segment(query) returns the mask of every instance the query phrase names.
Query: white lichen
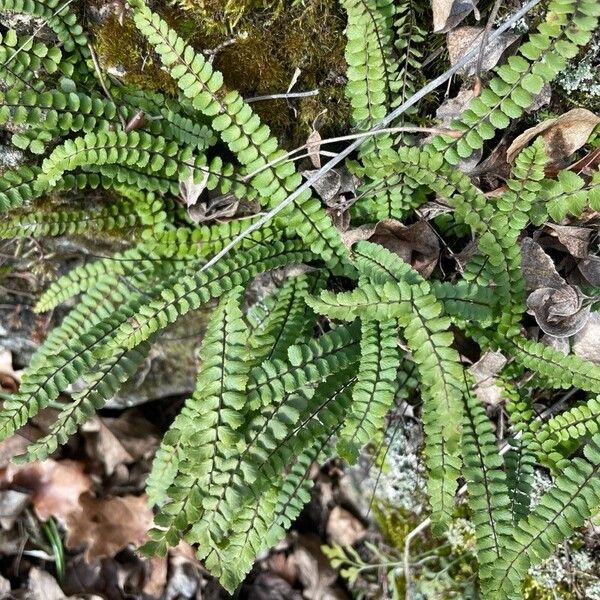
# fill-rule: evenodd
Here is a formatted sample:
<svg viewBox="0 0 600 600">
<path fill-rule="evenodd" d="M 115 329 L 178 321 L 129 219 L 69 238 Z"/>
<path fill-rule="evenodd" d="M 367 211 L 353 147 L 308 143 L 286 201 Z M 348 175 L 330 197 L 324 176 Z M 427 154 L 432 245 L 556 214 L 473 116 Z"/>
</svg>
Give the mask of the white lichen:
<svg viewBox="0 0 600 600">
<path fill-rule="evenodd" d="M 558 84 L 567 92 L 573 92 L 578 91 L 593 96 L 600 96 L 600 37 L 597 37 L 590 45 L 585 55 L 580 59 L 571 63 L 565 70 L 557 80 Z"/>
</svg>

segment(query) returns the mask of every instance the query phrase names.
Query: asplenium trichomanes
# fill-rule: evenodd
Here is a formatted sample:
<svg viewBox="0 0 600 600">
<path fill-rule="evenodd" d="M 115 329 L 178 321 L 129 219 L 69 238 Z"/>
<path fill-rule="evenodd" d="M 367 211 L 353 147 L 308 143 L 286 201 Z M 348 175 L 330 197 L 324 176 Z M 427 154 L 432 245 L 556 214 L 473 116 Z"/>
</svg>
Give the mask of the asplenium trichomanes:
<svg viewBox="0 0 600 600">
<path fill-rule="evenodd" d="M 0 225 L 2 238 L 41 237 L 128 229 L 132 246 L 114 255 L 77 267 L 52 283 L 39 300 L 36 310 L 47 311 L 75 296 L 79 300 L 32 357 L 17 394 L 7 397 L 0 415 L 0 437 L 7 438 L 78 380 L 78 389 L 62 407 L 47 435 L 31 445 L 23 460 L 44 459 L 111 398 L 134 373 L 162 332 L 186 313 L 218 300 L 201 345 L 197 386 L 161 442 L 147 484 L 149 497 L 159 508 L 146 552 L 163 552 L 183 538 L 196 546 L 198 555 L 229 591 L 237 588 L 258 554 L 281 539 L 310 496 L 309 465 L 337 452 L 351 463 L 365 444 L 379 434 L 407 373 L 415 369 L 419 380 L 433 530 L 442 531 L 452 517 L 458 478 L 465 477 L 476 533 L 481 585 L 485 598 L 519 598 L 522 577 L 600 506 L 600 452 L 597 431 L 600 368 L 525 338 L 521 324 L 525 303 L 518 237 L 529 224 L 600 206 L 598 175 L 590 183 L 571 173 L 546 180 L 544 143 L 536 141 L 518 155 L 504 193 L 492 203 L 455 165 L 517 119 L 593 34 L 600 8 L 594 0 L 554 0 L 536 32 L 497 71 L 453 126 L 454 135 L 439 135 L 420 147 L 407 138 L 384 133 L 368 138 L 347 166 L 363 182 L 351 214 L 354 223 L 410 218 L 431 191 L 452 206 L 452 219 L 479 242 L 460 278 L 424 280 L 410 265 L 378 244 L 363 241 L 348 250 L 320 201 L 308 191 L 266 225 L 244 238 L 235 250 L 207 268 L 208 260 L 250 224 L 246 219 L 197 227 L 176 205 L 181 181 L 205 182 L 206 188 L 257 201 L 266 210 L 277 206 L 301 184 L 301 176 L 269 129 L 236 91 L 225 89 L 222 76 L 141 0 L 128 2 L 133 20 L 179 88 L 178 98 L 109 83 L 114 102 L 107 100 L 75 13 L 57 0 L 0 0 L 1 10 L 29 13 L 44 19 L 59 39 L 55 47 L 8 31 L 1 34 L 0 76 L 9 89 L 0 95 L 0 122 L 18 125 L 11 142 L 40 160 L 4 173 L 0 179 L 0 207 L 9 214 Z M 390 0 L 343 0 L 347 15 L 348 94 L 354 131 L 367 131 L 414 90 L 410 67 L 419 64 L 418 44 L 425 34 L 407 15 L 411 5 Z M 501 349 L 514 359 L 510 374 L 531 370 L 547 388 L 577 387 L 593 394 L 589 403 L 540 424 L 506 377 L 507 407 L 513 426 L 505 460 L 500 456 L 490 420 L 474 394 L 453 339 L 459 329 L 485 349 Z M 286 279 L 280 288 L 245 314 L 241 308 L 245 288 L 258 273 L 300 264 L 311 268 Z M 111 200 L 92 209 L 68 203 L 59 208 L 37 204 L 47 193 L 105 187 Z M 528 493 L 536 460 L 558 469 L 554 485 L 532 510 Z M 566 449 L 583 444 L 581 456 L 570 458 Z M 326 331 L 315 335 L 317 321 Z"/>
</svg>

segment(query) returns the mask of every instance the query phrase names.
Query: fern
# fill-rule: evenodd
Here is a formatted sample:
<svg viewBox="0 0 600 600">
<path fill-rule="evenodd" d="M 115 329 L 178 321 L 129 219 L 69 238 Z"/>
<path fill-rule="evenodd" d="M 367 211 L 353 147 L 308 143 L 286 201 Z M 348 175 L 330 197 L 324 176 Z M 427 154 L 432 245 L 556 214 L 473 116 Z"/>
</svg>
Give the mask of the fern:
<svg viewBox="0 0 600 600">
<path fill-rule="evenodd" d="M 0 440 L 9 436 L 41 410 L 67 397 L 45 435 L 20 460 L 42 459 L 51 454 L 130 379 L 164 331 L 186 314 L 218 301 L 201 344 L 196 388 L 161 441 L 147 483 L 148 496 L 158 511 L 147 552 L 163 552 L 183 539 L 194 545 L 206 568 L 233 593 L 258 556 L 280 540 L 309 499 L 311 463 L 337 454 L 354 463 L 363 447 L 381 435 L 388 412 L 400 398 L 413 402 L 425 428 L 424 450 L 434 533 L 440 532 L 454 518 L 457 481 L 466 481 L 476 541 L 481 589 L 485 598 L 518 598 L 529 566 L 538 564 L 600 507 L 598 477 L 600 372 L 595 364 L 535 342 L 523 335 L 524 291 L 518 238 L 527 227 L 599 209 L 599 176 L 560 171 L 555 178 L 546 178 L 544 142 L 536 139 L 517 156 L 503 193 L 489 198 L 457 166 L 531 106 L 537 94 L 590 39 L 600 12 L 593 0 L 551 0 L 545 20 L 451 126 L 461 135 L 439 136 L 420 146 L 408 135 L 371 135 L 343 166 L 361 179 L 357 201 L 350 212 L 353 224 L 409 217 L 434 193 L 451 211 L 433 223 L 452 249 L 472 237 L 476 252 L 450 278 L 443 273 L 446 261 L 426 280 L 407 262 L 378 243 L 360 242 L 347 249 L 324 206 L 306 190 L 267 224 L 259 211 L 275 211 L 303 182 L 300 174 L 274 135 L 237 91 L 227 89 L 220 72 L 141 0 L 129 0 L 135 25 L 179 92 L 173 96 L 99 80 L 75 11 L 56 0 L 0 0 L 0 10 L 29 13 L 46 21 L 60 41 L 57 47 L 7 31 L 0 36 L 0 120 L 13 146 L 25 151 L 35 164 L 6 170 L 0 176 L 0 237 L 5 239 L 61 237 L 110 231 L 129 243 L 111 256 L 84 261 L 51 283 L 35 305 L 40 313 L 70 301 L 74 305 L 33 355 L 18 392 L 6 398 L 0 416 Z M 346 51 L 351 128 L 368 133 L 421 84 L 425 33 L 416 4 L 386 0 L 342 0 L 348 18 Z M 483 350 L 500 350 L 513 362 L 496 376 L 510 421 L 506 440 L 499 439 L 463 368 L 462 341 L 465 335 Z M 198 226 L 182 205 L 181 188 L 195 185 L 200 197 L 232 196 L 244 209 L 230 220 Z M 578 388 L 593 395 L 544 422 L 534 419 L 530 392 L 517 385 L 523 381 L 548 389 Z M 535 508 L 529 504 L 534 463 L 551 467 L 555 484 Z M 246 311 L 245 290 L 257 276 L 275 270 L 276 289 Z M 107 202 L 73 200 L 71 192 L 107 189 Z M 401 119 L 427 117 L 415 107 Z"/>
</svg>

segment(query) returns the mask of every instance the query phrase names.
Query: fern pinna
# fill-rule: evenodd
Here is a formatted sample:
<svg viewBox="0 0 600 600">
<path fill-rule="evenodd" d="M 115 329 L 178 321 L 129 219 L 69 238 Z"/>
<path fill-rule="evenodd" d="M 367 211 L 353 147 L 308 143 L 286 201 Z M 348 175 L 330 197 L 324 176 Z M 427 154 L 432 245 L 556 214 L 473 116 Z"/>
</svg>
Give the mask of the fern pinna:
<svg viewBox="0 0 600 600">
<path fill-rule="evenodd" d="M 177 202 L 181 184 L 191 182 L 211 192 L 258 202 L 265 211 L 275 209 L 300 186 L 302 177 L 273 134 L 238 92 L 227 89 L 219 72 L 142 0 L 129 0 L 128 14 L 179 90 L 174 97 L 101 80 L 73 8 L 56 0 L 0 0 L 0 10 L 41 16 L 59 40 L 55 46 L 4 30 L 0 40 L 0 75 L 7 85 L 0 95 L 0 123 L 9 124 L 12 143 L 32 157 L 31 164 L 7 170 L 0 177 L 1 238 L 11 239 L 122 231 L 132 243 L 117 254 L 78 266 L 52 283 L 38 301 L 37 311 L 48 311 L 77 296 L 76 304 L 33 355 L 17 393 L 6 397 L 0 417 L 0 437 L 7 438 L 43 408 L 54 405 L 77 380 L 79 390 L 61 405 L 55 422 L 20 460 L 45 459 L 131 378 L 163 331 L 185 314 L 216 301 L 200 350 L 196 388 L 162 440 L 146 485 L 151 502 L 159 507 L 147 552 L 164 552 L 183 538 L 194 545 L 206 566 L 231 592 L 238 587 L 259 554 L 280 540 L 310 497 L 310 464 L 336 454 L 353 464 L 364 446 L 382 433 L 388 413 L 415 372 L 418 376 L 433 529 L 441 533 L 453 517 L 458 480 L 466 480 L 484 598 L 519 598 L 523 577 L 600 507 L 599 369 L 595 364 L 528 339 L 523 331 L 524 289 L 518 238 L 529 225 L 600 207 L 598 173 L 587 179 L 568 171 L 546 178 L 544 142 L 534 141 L 517 156 L 503 193 L 492 201 L 456 166 L 531 107 L 538 93 L 592 37 L 600 10 L 595 0 L 552 0 L 544 19 L 514 56 L 495 70 L 486 86 L 452 125 L 454 135 L 438 135 L 420 146 L 405 134 L 372 134 L 346 166 L 360 179 L 359 198 L 350 211 L 354 223 L 410 217 L 433 192 L 449 205 L 453 222 L 478 242 L 458 277 L 426 279 L 398 255 L 373 242 L 362 241 L 347 249 L 326 208 L 307 190 L 262 226 L 260 216 L 196 226 Z M 367 133 L 416 89 L 424 31 L 410 3 L 381 0 L 342 0 L 347 16 L 348 97 L 354 129 Z M 503 461 L 492 425 L 477 396 L 454 337 L 459 331 L 485 349 L 500 350 L 513 359 L 513 370 L 501 376 L 512 426 Z M 593 397 L 544 422 L 535 420 L 528 400 L 510 379 L 527 371 L 547 389 L 581 388 Z M 277 290 L 245 312 L 244 291 L 257 275 L 274 269 L 287 276 Z M 537 462 L 556 472 L 554 484 L 534 509 L 530 504 L 531 476 Z M 77 205 L 68 197 L 56 205 L 56 193 L 101 188 L 110 200 L 93 206 Z M 237 249 L 213 260 L 234 239 Z"/>
</svg>

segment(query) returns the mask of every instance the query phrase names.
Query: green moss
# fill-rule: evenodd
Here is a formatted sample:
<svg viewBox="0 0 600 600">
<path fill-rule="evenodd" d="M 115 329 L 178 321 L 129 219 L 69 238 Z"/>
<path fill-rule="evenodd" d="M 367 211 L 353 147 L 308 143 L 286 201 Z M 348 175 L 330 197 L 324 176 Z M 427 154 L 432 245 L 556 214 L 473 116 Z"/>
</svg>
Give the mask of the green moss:
<svg viewBox="0 0 600 600">
<path fill-rule="evenodd" d="M 94 44 L 100 65 L 105 72 L 115 69 L 123 72 L 123 75 L 118 77 L 126 83 L 144 88 L 172 92 L 176 90 L 176 86 L 171 78 L 161 66 L 160 62 L 154 58 L 153 53 L 149 51 L 145 40 L 137 30 L 132 20 L 127 17 L 121 25 L 117 16 L 113 15 L 95 30 L 95 37 Z"/>
</svg>

